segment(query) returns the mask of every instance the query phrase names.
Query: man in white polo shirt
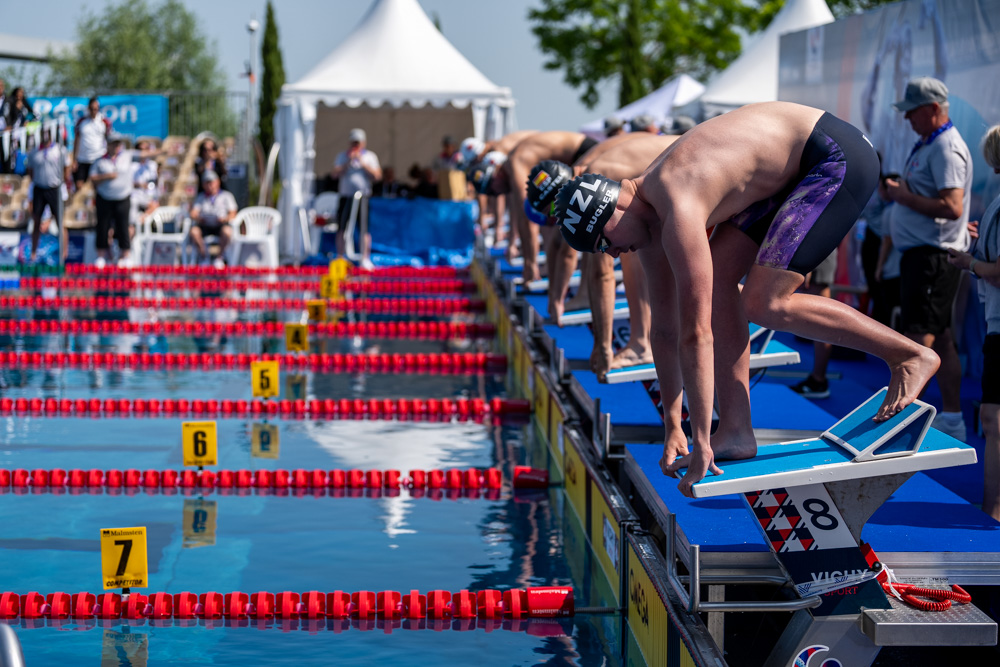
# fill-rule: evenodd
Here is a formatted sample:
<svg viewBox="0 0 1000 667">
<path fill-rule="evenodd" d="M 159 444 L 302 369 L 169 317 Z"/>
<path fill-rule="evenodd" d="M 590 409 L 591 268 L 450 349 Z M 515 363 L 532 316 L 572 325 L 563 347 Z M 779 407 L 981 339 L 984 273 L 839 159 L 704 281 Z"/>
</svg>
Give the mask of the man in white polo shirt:
<svg viewBox="0 0 1000 667">
<path fill-rule="evenodd" d="M 79 189 L 88 178 L 90 167 L 107 152 L 107 138 L 111 131 L 111 122 L 100 113 L 100 104 L 97 97 L 91 97 L 88 103 L 88 114 L 79 119 L 75 127 L 75 135 L 72 160 L 72 166 L 76 188 Z"/>
<path fill-rule="evenodd" d="M 53 219 L 60 229 L 62 240 L 60 251 L 63 259 L 67 251 L 68 239 L 63 220 L 62 184 L 69 178 L 69 167 L 66 150 L 62 145 L 52 142 L 52 129 L 42 129 L 42 143 L 28 156 L 27 172 L 33 183 L 32 212 L 33 221 L 31 255 L 31 262 L 35 262 L 41 231 L 41 225 L 43 213 L 46 206 L 50 209 Z"/>
<path fill-rule="evenodd" d="M 218 174 L 212 170 L 206 170 L 201 177 L 203 191 L 198 194 L 191 209 L 190 216 L 194 224 L 189 233 L 190 239 L 197 249 L 202 259 L 207 259 L 207 253 L 204 241 L 205 236 L 215 236 L 219 238 L 222 254 L 214 261 L 215 267 L 221 269 L 225 266 L 223 258 L 225 250 L 232 238 L 233 232 L 230 224 L 239 209 L 233 195 L 229 192 L 221 189 L 221 183 Z"/>
<path fill-rule="evenodd" d="M 920 139 L 910 152 L 901 179 L 886 178 L 882 185 L 884 197 L 898 204 L 891 209 L 889 234 L 884 236 L 881 257 L 883 263 L 893 245 L 902 253 L 900 263 L 902 332 L 911 339 L 933 349 L 942 359 L 937 377 L 942 397 L 942 409 L 934 423 L 934 427 L 962 441 L 966 440 L 966 428 L 960 404 L 961 367 L 951 329 L 952 306 L 960 284 L 961 270 L 948 263 L 948 250 L 966 251 L 970 244 L 968 224 L 973 172 L 972 158 L 967 146 L 949 118 L 948 90 L 944 83 L 932 77 L 920 77 L 907 83 L 904 98 L 893 106 L 905 116 Z"/>
</svg>

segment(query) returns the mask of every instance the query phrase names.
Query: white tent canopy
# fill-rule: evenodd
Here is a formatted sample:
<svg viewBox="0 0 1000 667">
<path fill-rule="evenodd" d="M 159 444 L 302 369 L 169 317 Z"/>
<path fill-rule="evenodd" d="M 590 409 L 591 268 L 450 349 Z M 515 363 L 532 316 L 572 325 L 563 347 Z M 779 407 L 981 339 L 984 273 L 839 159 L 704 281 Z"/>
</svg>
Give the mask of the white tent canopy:
<svg viewBox="0 0 1000 667">
<path fill-rule="evenodd" d="M 649 114 L 660 125 L 673 120 L 673 107 L 687 104 L 696 99 L 705 91 L 705 86 L 687 74 L 679 74 L 668 80 L 663 86 L 642 98 L 625 106 L 609 115 L 627 121 L 641 114 Z M 598 119 L 581 126 L 580 131 L 594 138 L 601 138 L 605 137 L 603 119 Z"/>
<path fill-rule="evenodd" d="M 316 175 L 328 172 L 335 152 L 346 148 L 347 130 L 355 126 L 367 129 L 369 146 L 385 165 L 392 164 L 402 173 L 413 161 L 426 165 L 440 149 L 441 136 L 452 133 L 457 141 L 471 133 L 482 139 L 496 138 L 514 129 L 514 101 L 510 89 L 493 84 L 440 33 L 415 0 L 375 0 L 353 33 L 299 81 L 284 85 L 275 120 L 277 139 L 281 145 L 280 162 L 283 189 L 280 206 L 286 224 L 282 225 L 282 251 L 287 256 L 301 253 L 301 234 L 297 222 Z"/>
<path fill-rule="evenodd" d="M 746 47 L 741 55 L 711 81 L 698 101 L 674 110 L 702 120 L 750 103 L 778 100 L 778 70 L 780 35 L 794 32 L 833 22 L 833 16 L 824 0 L 788 0 L 769 25 Z"/>
</svg>

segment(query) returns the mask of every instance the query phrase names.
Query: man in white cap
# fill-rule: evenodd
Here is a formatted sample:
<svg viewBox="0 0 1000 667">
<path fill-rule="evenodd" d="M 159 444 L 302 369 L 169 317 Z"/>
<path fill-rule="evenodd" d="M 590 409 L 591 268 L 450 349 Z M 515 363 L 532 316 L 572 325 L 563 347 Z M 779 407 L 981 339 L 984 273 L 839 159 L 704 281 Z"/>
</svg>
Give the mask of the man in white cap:
<svg viewBox="0 0 1000 667">
<path fill-rule="evenodd" d="M 203 237 L 212 236 L 219 238 L 221 255 L 214 262 L 216 268 L 221 269 L 225 266 L 224 262 L 225 250 L 234 235 L 230 224 L 239 209 L 234 197 L 230 192 L 221 189 L 221 182 L 218 173 L 212 170 L 205 170 L 201 178 L 203 192 L 198 193 L 189 215 L 194 223 L 189 232 L 190 239 L 197 249 L 200 257 L 208 259 Z"/>
<path fill-rule="evenodd" d="M 365 198 L 371 196 L 373 182 L 382 179 L 382 171 L 377 155 L 366 148 L 367 137 L 363 129 L 355 128 L 350 131 L 348 149 L 338 154 L 331 171 L 331 176 L 339 181 L 338 191 L 340 198 L 338 213 L 338 226 L 336 240 L 338 256 L 344 256 L 345 249 L 344 230 L 349 219 L 355 194 L 361 192 Z M 371 234 L 365 234 L 362 240 L 362 267 L 372 268 L 370 257 Z"/>
<path fill-rule="evenodd" d="M 942 358 L 937 377 L 942 396 L 942 410 L 935 419 L 934 427 L 962 441 L 966 440 L 966 426 L 962 415 L 960 397 L 961 367 L 951 329 L 952 305 L 959 287 L 962 271 L 948 263 L 948 250 L 965 252 L 970 244 L 968 225 L 973 169 L 972 158 L 967 146 L 949 118 L 948 90 L 944 83 L 932 77 L 919 77 L 908 82 L 903 99 L 892 105 L 902 112 L 920 138 L 911 151 L 900 179 L 886 178 L 882 185 L 884 198 L 898 204 L 890 209 L 890 233 L 884 236 L 881 256 L 883 263 L 893 245 L 902 253 L 900 263 L 902 332 L 911 339 L 933 349 Z"/>
</svg>

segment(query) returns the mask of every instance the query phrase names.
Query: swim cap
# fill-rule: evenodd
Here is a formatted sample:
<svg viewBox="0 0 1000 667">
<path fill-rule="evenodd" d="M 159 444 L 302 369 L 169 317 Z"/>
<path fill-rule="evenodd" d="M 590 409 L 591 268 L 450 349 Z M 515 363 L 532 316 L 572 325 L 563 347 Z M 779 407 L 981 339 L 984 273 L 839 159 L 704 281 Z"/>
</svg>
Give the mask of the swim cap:
<svg viewBox="0 0 1000 667">
<path fill-rule="evenodd" d="M 577 177 L 562 187 L 556 196 L 554 216 L 557 218 L 562 234 L 568 245 L 579 251 L 595 253 L 599 237 L 604 227 L 613 215 L 620 192 L 620 183 L 598 174 L 588 173 Z"/>
<path fill-rule="evenodd" d="M 488 194 L 490 185 L 497 169 L 505 163 L 507 159 L 506 154 L 498 151 L 492 151 L 486 154 L 480 162 L 470 169 L 469 178 L 478 194 Z"/>
<path fill-rule="evenodd" d="M 458 152 L 461 164 L 469 165 L 473 165 L 484 148 L 483 142 L 473 137 L 468 137 L 461 142 Z"/>
<path fill-rule="evenodd" d="M 547 224 L 551 206 L 559 189 L 574 176 L 571 167 L 561 162 L 554 160 L 542 160 L 530 172 L 527 182 L 526 213 L 529 206 L 538 215 L 542 216 L 542 221 L 535 220 L 529 212 L 529 219 L 540 224 Z"/>
</svg>

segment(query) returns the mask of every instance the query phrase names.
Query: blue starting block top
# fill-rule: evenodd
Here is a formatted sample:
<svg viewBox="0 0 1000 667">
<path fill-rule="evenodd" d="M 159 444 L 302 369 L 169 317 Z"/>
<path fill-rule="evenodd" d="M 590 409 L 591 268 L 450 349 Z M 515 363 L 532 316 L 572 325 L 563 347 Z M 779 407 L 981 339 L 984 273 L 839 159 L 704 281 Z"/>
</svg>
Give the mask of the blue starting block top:
<svg viewBox="0 0 1000 667">
<path fill-rule="evenodd" d="M 879 553 L 1000 553 L 1000 524 L 925 474 L 917 473 L 900 487 L 886 503 L 875 512 L 863 528 L 862 537 Z M 701 545 L 702 552 L 725 553 L 762 553 L 770 550 L 752 513 L 748 512 L 742 497 L 737 495 L 707 498 L 687 498 L 678 491 L 676 479 L 663 475 L 659 467 L 662 446 L 646 444 L 628 444 L 626 449 L 666 508 L 674 514 L 689 543 Z M 733 462 L 721 462 L 721 466 L 727 475 Z"/>
<path fill-rule="evenodd" d="M 976 463 L 975 449 L 928 427 L 934 415 L 933 408 L 918 401 L 885 422 L 875 423 L 872 419 L 886 394 L 884 388 L 846 417 L 826 431 L 818 438 L 760 446 L 756 457 L 742 461 L 720 462 L 724 475 L 708 477 L 691 487 L 694 497 L 706 497 L 774 488 L 796 486 L 910 472 Z"/>
</svg>

